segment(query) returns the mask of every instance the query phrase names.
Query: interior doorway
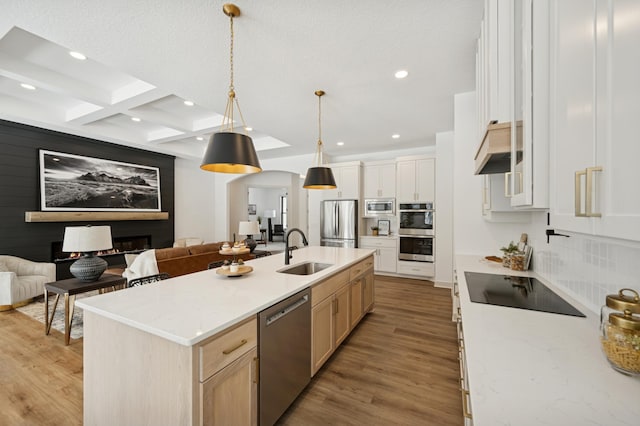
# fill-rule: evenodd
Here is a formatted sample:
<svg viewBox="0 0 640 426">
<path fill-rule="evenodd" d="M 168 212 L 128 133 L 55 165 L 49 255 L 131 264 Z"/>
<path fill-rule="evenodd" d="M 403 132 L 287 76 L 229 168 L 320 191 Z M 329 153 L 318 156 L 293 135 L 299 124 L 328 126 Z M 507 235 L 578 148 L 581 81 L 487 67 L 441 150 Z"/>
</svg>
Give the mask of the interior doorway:
<svg viewBox="0 0 640 426">
<path fill-rule="evenodd" d="M 280 251 L 280 246 L 284 247 L 284 237 L 287 230 L 293 228 L 299 228 L 308 236 L 307 199 L 307 191 L 302 188 L 302 181 L 299 174 L 290 172 L 278 171 L 264 171 L 257 174 L 245 175 L 228 183 L 227 192 L 229 200 L 228 221 L 229 239 L 245 237 L 238 235 L 238 221 L 259 221 L 261 232 L 260 240 L 264 240 L 265 245 L 258 243 L 257 250 Z M 301 240 L 298 234 L 294 233 L 289 240 L 292 245 L 301 245 Z M 258 236 L 254 236 L 255 241 L 259 240 Z M 271 219 L 271 227 L 268 226 Z"/>
</svg>

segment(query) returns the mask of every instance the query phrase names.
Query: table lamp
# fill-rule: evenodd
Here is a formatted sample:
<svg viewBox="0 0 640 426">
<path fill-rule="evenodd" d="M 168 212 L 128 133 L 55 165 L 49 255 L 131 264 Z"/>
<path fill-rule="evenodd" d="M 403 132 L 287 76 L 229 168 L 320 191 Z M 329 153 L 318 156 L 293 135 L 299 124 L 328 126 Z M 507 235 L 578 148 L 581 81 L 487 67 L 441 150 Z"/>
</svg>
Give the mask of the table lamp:
<svg viewBox="0 0 640 426">
<path fill-rule="evenodd" d="M 95 256 L 96 252 L 103 250 L 107 250 L 113 248 L 110 226 L 90 226 L 66 227 L 64 236 L 62 252 L 80 252 L 84 254 L 70 266 L 70 270 L 71 274 L 81 281 L 86 282 L 97 281 L 100 277 L 107 267 L 107 262 L 102 258 Z"/>
<path fill-rule="evenodd" d="M 239 229 L 238 233 L 241 235 L 246 235 L 245 245 L 250 249 L 250 253 L 252 253 L 256 247 L 257 243 L 251 236 L 255 234 L 260 234 L 260 230 L 259 225 L 257 221 L 239 221 Z"/>
</svg>

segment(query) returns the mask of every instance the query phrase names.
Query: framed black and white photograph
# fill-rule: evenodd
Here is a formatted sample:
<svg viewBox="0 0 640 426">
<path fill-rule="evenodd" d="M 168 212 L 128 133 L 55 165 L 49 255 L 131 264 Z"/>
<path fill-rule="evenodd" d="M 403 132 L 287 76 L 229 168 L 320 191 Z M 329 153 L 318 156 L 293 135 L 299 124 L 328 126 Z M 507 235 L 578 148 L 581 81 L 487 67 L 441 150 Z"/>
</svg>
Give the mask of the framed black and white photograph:
<svg viewBox="0 0 640 426">
<path fill-rule="evenodd" d="M 248 215 L 256 215 L 257 211 L 257 209 L 256 204 L 248 204 Z"/>
<path fill-rule="evenodd" d="M 159 168 L 44 150 L 39 150 L 40 166 L 41 211 L 161 211 L 160 177 Z"/>
<path fill-rule="evenodd" d="M 390 220 L 379 220 L 378 222 L 378 226 L 379 230 L 378 235 L 383 236 L 387 236 L 389 235 L 390 227 Z"/>
</svg>

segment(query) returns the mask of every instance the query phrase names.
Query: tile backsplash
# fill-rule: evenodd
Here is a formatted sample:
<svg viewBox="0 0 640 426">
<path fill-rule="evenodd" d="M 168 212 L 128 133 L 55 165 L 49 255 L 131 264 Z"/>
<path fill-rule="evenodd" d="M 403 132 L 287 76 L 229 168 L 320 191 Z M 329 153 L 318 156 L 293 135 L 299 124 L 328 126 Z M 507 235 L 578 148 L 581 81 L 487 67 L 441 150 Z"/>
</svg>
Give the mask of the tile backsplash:
<svg viewBox="0 0 640 426">
<path fill-rule="evenodd" d="M 606 295 L 616 293 L 623 288 L 631 288 L 640 293 L 640 242 L 627 241 L 559 231 L 571 237 L 552 237 L 549 244 L 539 240 L 534 247 L 533 270 L 542 276 L 560 287 L 591 310 L 597 313 L 605 302 Z"/>
</svg>

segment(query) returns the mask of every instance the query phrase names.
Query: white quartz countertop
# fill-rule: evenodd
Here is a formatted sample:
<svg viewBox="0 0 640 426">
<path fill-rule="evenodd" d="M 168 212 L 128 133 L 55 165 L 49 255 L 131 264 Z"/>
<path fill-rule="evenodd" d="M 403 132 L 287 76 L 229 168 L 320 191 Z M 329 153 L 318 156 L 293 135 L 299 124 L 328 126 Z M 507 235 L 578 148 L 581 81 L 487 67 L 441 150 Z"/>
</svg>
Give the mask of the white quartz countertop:
<svg viewBox="0 0 640 426">
<path fill-rule="evenodd" d="M 507 269 L 497 263 L 486 261 L 480 256 L 457 255 L 455 259 L 460 299 L 472 414 L 474 426 L 517 425 L 640 425 L 640 379 L 626 376 L 612 369 L 600 348 L 599 314 L 588 310 L 550 282 L 531 272 L 518 272 Z M 470 302 L 464 271 L 509 275 L 534 276 L 588 317 L 584 318 Z"/>
<path fill-rule="evenodd" d="M 374 250 L 364 249 L 321 247 L 306 247 L 293 252 L 292 265 L 306 261 L 312 261 L 333 264 L 328 268 L 307 277 L 276 272 L 284 267 L 284 254 L 278 254 L 249 261 L 245 264 L 254 268 L 251 273 L 238 277 L 228 277 L 217 274 L 215 269 L 177 277 L 147 285 L 86 298 L 76 301 L 77 307 L 162 337 L 179 344 L 191 346 L 219 332 L 308 287 L 372 254 Z"/>
</svg>

